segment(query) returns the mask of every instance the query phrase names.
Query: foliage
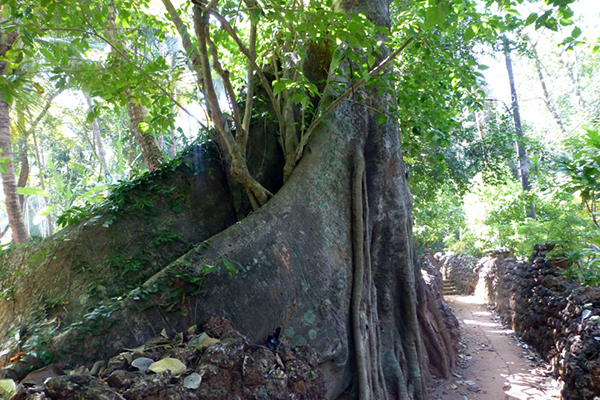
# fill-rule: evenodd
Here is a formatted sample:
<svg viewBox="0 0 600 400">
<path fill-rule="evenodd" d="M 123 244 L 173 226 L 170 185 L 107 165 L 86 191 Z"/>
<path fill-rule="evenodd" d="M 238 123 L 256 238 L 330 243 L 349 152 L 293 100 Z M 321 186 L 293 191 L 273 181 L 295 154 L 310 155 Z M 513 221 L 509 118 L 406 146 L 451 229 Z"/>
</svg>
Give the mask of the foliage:
<svg viewBox="0 0 600 400">
<path fill-rule="evenodd" d="M 427 208 L 417 206 L 414 210 L 415 226 L 413 230 L 417 247 L 429 251 L 440 251 L 444 249 L 446 239 L 451 236 L 461 238 L 463 229 L 466 229 L 466 219 L 462 207 L 462 202 L 460 198 L 452 194 L 453 190 L 447 187 L 442 187 L 438 196 L 437 194 L 435 204 L 429 203 Z"/>
<path fill-rule="evenodd" d="M 597 129 L 586 128 L 585 140 L 571 156 L 559 155 L 555 163 L 558 171 L 564 174 L 561 188 L 568 193 L 578 193 L 582 201 L 596 227 L 600 228 L 597 218 L 598 213 L 596 203 L 600 196 L 600 135 Z"/>
<path fill-rule="evenodd" d="M 487 194 L 499 208 L 490 212 L 485 221 L 495 233 L 486 239 L 468 228 L 469 219 L 461 200 L 475 176 L 503 191 L 514 176 L 514 136 L 507 112 L 493 110 L 485 101 L 484 72 L 487 67 L 477 62 L 481 48 L 526 25 L 556 29 L 572 24 L 571 0 L 549 0 L 528 16 L 520 16 L 517 9 L 523 0 L 487 0 L 486 5 L 491 11 L 483 12 L 476 1 L 448 0 L 421 2 L 393 1 L 391 30 L 375 26 L 363 15 L 344 15 L 333 10 L 331 1 L 294 2 L 279 0 L 270 2 L 249 2 L 255 7 L 241 7 L 237 2 L 221 1 L 211 10 L 209 56 L 211 65 L 219 64 L 227 72 L 213 74 L 220 108 L 234 118 L 237 104 L 243 109 L 253 99 L 281 112 L 270 112 L 270 117 L 279 118 L 282 151 L 295 162 L 311 132 L 343 92 L 353 101 L 362 102 L 354 86 L 364 83 L 366 88 L 392 97 L 386 109 L 372 110 L 380 122 L 398 118 L 415 204 L 415 232 L 420 245 L 439 248 L 443 245 L 474 252 L 481 251 L 483 244 L 516 243 L 528 232 L 537 239 L 561 229 L 549 226 L 547 221 L 524 221 L 520 212 L 521 198 L 511 191 L 500 205 L 491 192 Z M 0 92 L 14 104 L 29 102 L 24 94 L 63 89 L 86 92 L 93 100 L 94 106 L 59 107 L 47 116 L 37 134 L 36 180 L 28 185 L 36 190 L 22 193 L 42 195 L 50 201 L 34 210 L 38 222 L 50 214 L 61 228 L 87 218 L 100 219 L 108 227 L 126 207 L 139 213 L 152 212 L 152 204 L 143 197 L 133 195 L 135 188 L 158 191 L 169 190 L 155 185 L 150 176 L 162 174 L 179 165 L 179 158 L 153 172 L 143 172 L 132 134 L 126 128 L 126 92 L 150 110 L 142 129 L 160 136 L 172 147 L 180 147 L 187 139 L 176 122 L 177 105 L 197 103 L 206 108 L 206 93 L 189 74 L 195 68 L 194 57 L 178 39 L 172 17 L 150 12 L 150 1 L 23 1 L 3 0 L 3 19 L 20 31 L 20 43 L 6 57 L 16 73 L 2 78 Z M 89 131 L 94 120 L 101 128 L 109 155 L 108 172 L 99 168 L 97 145 Z M 393 64 L 395 80 L 384 82 L 374 72 L 378 64 L 390 53 L 403 49 Z M 185 1 L 177 11 L 188 30 L 192 31 L 193 4 Z M 252 49 L 252 25 L 258 26 L 254 66 L 248 80 L 248 56 L 242 49 Z M 557 220 L 549 197 L 539 196 L 542 219 Z M 574 28 L 565 43 L 573 48 L 581 39 L 581 32 Z M 484 133 L 478 128 L 474 112 L 488 115 Z M 154 241 L 158 244 L 179 239 L 157 231 Z M 112 5 L 117 9 L 114 32 L 107 23 Z M 254 83 L 259 87 L 254 95 L 244 99 Z M 198 38 L 191 38 L 193 47 L 199 49 Z M 242 120 L 233 123 L 239 135 Z"/>
<path fill-rule="evenodd" d="M 414 231 L 417 244 L 420 248 L 439 251 L 442 247 L 450 248 L 454 251 L 468 253 L 475 255 L 481 254 L 481 245 L 476 245 L 477 239 L 470 230 L 464 209 L 463 198 L 471 189 L 476 175 L 484 183 L 492 186 L 507 184 L 513 177 L 515 151 L 514 147 L 515 135 L 507 115 L 503 113 L 495 117 L 490 117 L 484 133 L 477 131 L 473 113 L 461 126 L 454 129 L 450 134 L 456 138 L 455 142 L 437 151 L 438 160 L 429 163 L 425 155 L 419 158 L 419 162 L 409 166 L 409 184 L 415 199 L 414 215 L 415 221 Z"/>
<path fill-rule="evenodd" d="M 478 104 L 476 96 L 474 109 L 483 114 L 485 139 L 477 135 L 481 129 L 475 129 L 472 115 L 469 111 L 455 121 L 443 121 L 426 128 L 426 134 L 421 136 L 420 125 L 408 125 L 404 135 L 405 157 L 410 167 L 411 189 L 415 195 L 415 232 L 420 246 L 438 247 L 474 254 L 491 247 L 509 247 L 519 255 L 528 256 L 536 243 L 548 243 L 555 247 L 548 257 L 562 266 L 570 266 L 565 272 L 587 284 L 598 285 L 600 236 L 598 227 L 596 202 L 598 198 L 600 136 L 595 128 L 586 128 L 583 135 L 576 134 L 580 126 L 597 121 L 596 80 L 599 65 L 593 55 L 597 45 L 595 41 L 586 42 L 586 31 L 572 23 L 581 23 L 565 3 L 547 2 L 558 8 L 546 9 L 542 6 L 522 21 L 515 12 L 505 17 L 497 34 L 511 39 L 520 50 L 514 57 L 524 66 L 517 77 L 529 92 L 523 97 L 535 99 L 525 103 L 522 113 L 526 137 L 522 142 L 530 156 L 534 187 L 530 193 L 523 194 L 517 184 L 514 149 L 515 139 L 509 113 L 496 93 L 486 93 L 495 103 Z M 534 201 L 537 219 L 526 218 L 524 208 L 529 201 Z M 519 3 L 507 1 L 498 7 L 508 9 Z M 533 66 L 534 61 L 540 63 L 542 73 L 536 74 Z M 560 33 L 533 31 L 544 26 Z M 547 93 L 541 93 L 540 79 L 545 79 Z M 487 39 L 491 45 L 499 36 L 492 34 Z M 436 121 L 436 116 L 423 114 L 431 121 Z M 438 101 L 438 108 L 448 105 Z M 537 54 L 530 48 L 535 44 Z M 444 138 L 453 138 L 447 144 Z"/>
</svg>

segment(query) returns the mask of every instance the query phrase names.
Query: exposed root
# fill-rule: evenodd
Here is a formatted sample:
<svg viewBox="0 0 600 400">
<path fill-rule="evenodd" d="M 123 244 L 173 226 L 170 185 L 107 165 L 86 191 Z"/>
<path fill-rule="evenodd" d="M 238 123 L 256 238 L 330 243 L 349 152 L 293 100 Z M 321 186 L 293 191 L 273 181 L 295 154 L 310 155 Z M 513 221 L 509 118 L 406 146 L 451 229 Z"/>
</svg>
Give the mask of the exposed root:
<svg viewBox="0 0 600 400">
<path fill-rule="evenodd" d="M 365 169 L 364 157 L 359 152 L 355 156 L 354 165 L 352 195 L 353 231 L 353 254 L 354 272 L 352 294 L 352 323 L 356 355 L 358 380 L 359 400 L 368 400 L 371 398 L 369 384 L 370 382 L 367 365 L 367 357 L 363 335 L 361 328 L 363 324 L 363 313 L 361 309 L 363 287 L 365 271 L 364 264 L 365 259 L 364 248 L 365 247 L 364 236 L 365 229 L 363 207 L 363 184 Z"/>
</svg>

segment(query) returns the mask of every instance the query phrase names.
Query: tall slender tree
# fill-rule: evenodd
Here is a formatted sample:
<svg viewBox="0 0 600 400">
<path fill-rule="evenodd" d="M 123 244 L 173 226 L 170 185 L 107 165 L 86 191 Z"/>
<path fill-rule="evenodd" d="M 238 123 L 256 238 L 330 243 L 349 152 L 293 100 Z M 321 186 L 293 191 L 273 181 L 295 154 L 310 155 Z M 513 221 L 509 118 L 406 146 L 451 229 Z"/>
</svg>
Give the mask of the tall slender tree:
<svg viewBox="0 0 600 400">
<path fill-rule="evenodd" d="M 93 141 L 94 147 L 94 151 L 100 162 L 102 168 L 105 174 L 110 175 L 106 158 L 106 153 L 100 129 L 99 123 L 97 118 L 94 118 L 92 122 Z M 85 91 L 83 93 L 86 103 L 90 109 L 93 107 L 93 102 L 89 95 Z"/>
<path fill-rule="evenodd" d="M 560 116 L 550 97 L 546 82 L 546 79 L 543 72 L 543 66 L 540 58 L 538 53 L 536 43 L 529 41 L 536 68 L 537 74 L 540 84 L 542 88 L 543 98 L 544 103 L 554 119 L 562 134 L 566 136 L 566 130 L 561 117 Z"/>
<path fill-rule="evenodd" d="M 503 42 L 503 50 L 505 59 L 505 63 L 508 75 L 511 95 L 511 111 L 513 118 L 515 130 L 517 137 L 516 146 L 519 165 L 519 172 L 522 189 L 524 193 L 529 193 L 532 187 L 530 180 L 530 162 L 523 144 L 524 140 L 524 135 L 522 127 L 519 105 L 514 76 L 511 56 L 510 41 L 504 37 Z M 534 203 L 531 201 L 526 204 L 526 213 L 529 218 L 536 218 Z"/>
<path fill-rule="evenodd" d="M 14 166 L 15 158 L 13 154 L 12 145 L 10 123 L 10 108 L 7 102 L 4 98 L 0 98 L 0 155 L 2 162 L 2 181 L 5 198 L 5 202 L 12 234 L 13 241 L 16 243 L 21 243 L 29 240 L 29 234 L 23 218 L 22 209 L 17 190 L 17 185 Z M 0 57 L 5 57 L 8 51 L 11 50 L 19 35 L 19 30 L 14 30 L 7 32 L 1 29 L 0 34 Z M 7 61 L 0 61 L 0 74 L 4 76 L 9 73 Z"/>
<path fill-rule="evenodd" d="M 145 129 L 143 127 L 148 116 L 147 109 L 142 103 L 140 97 L 135 95 L 131 89 L 126 89 L 124 93 L 126 100 L 126 105 L 130 123 L 130 128 L 134 134 L 140 149 L 146 165 L 150 169 L 156 168 L 159 165 L 164 162 L 164 156 L 158 145 L 157 139 L 151 130 Z M 112 43 L 112 48 L 116 60 L 121 60 L 117 62 L 117 66 L 123 62 L 121 58 L 125 56 L 125 52 L 127 48 L 126 44 L 118 38 L 118 34 L 116 24 L 116 20 L 118 16 L 117 8 L 113 0 L 108 3 L 108 26 L 106 30 L 107 36 Z"/>
</svg>

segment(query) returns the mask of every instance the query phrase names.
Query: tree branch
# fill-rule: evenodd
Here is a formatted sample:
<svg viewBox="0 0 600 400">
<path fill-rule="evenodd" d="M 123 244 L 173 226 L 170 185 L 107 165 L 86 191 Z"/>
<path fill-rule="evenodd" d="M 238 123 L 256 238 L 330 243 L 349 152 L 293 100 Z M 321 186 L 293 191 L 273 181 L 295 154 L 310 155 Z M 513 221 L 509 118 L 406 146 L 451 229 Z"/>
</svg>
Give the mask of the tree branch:
<svg viewBox="0 0 600 400">
<path fill-rule="evenodd" d="M 243 135 L 239 134 L 235 137 L 244 155 L 247 153 L 247 144 L 251 119 L 253 110 L 254 88 L 253 77 L 254 69 L 251 61 L 248 60 L 247 71 L 247 87 L 245 107 L 243 121 L 242 120 Z M 251 27 L 250 26 L 249 48 L 250 56 L 256 60 L 257 23 L 257 22 L 254 18 L 250 17 Z M 251 6 L 256 4 L 256 0 L 249 0 Z"/>
<path fill-rule="evenodd" d="M 127 55 L 107 39 L 92 29 L 90 30 L 74 28 L 43 28 L 42 31 L 68 31 L 84 33 L 98 38 L 110 46 L 112 50 L 116 53 L 125 61 L 141 73 L 147 80 L 164 94 L 176 105 L 189 116 L 197 122 L 203 129 L 208 130 L 208 127 L 182 105 L 165 89 L 157 82 L 145 71 L 135 63 L 127 57 Z"/>
<path fill-rule="evenodd" d="M 205 96 L 209 106 L 217 131 L 222 139 L 231 157 L 231 173 L 244 187 L 248 191 L 253 195 L 259 206 L 263 206 L 272 195 L 271 193 L 252 177 L 247 167 L 246 158 L 242 153 L 230 130 L 226 128 L 223 114 L 220 108 L 212 80 L 211 67 L 208 55 L 208 20 L 209 14 L 206 12 L 202 13 L 202 8 L 194 6 L 196 33 L 199 44 L 199 53 L 204 75 L 205 88 Z"/>
<path fill-rule="evenodd" d="M 240 132 L 243 130 L 242 125 L 242 121 L 234 90 L 231 82 L 229 72 L 223 69 L 221 64 L 220 64 L 218 52 L 217 48 L 208 35 L 207 34 L 206 39 L 212 60 L 212 67 L 222 79 L 233 113 L 233 117 L 236 128 L 236 136 L 239 134 L 245 135 L 245 132 Z"/>
<path fill-rule="evenodd" d="M 366 79 L 362 78 L 357 82 L 353 84 L 341 95 L 332 102 L 317 119 L 315 119 L 307 129 L 304 136 L 302 137 L 296 152 L 295 163 L 296 165 L 303 155 L 303 151 L 312 133 L 328 114 L 332 111 L 343 101 L 354 93 L 358 89 L 362 87 L 366 83 Z M 385 67 L 392 61 L 411 43 L 417 38 L 411 37 L 398 49 L 385 59 L 369 73 L 369 79 L 377 75 L 384 70 Z"/>
<path fill-rule="evenodd" d="M 197 78 L 198 87 L 202 92 L 204 87 L 203 80 L 203 76 L 200 58 L 197 48 L 193 44 L 189 34 L 185 25 L 181 19 L 177 11 L 170 0 L 162 0 L 162 1 L 176 28 L 182 41 L 182 44 L 189 56 L 195 73 Z"/>
<path fill-rule="evenodd" d="M 217 12 L 209 6 L 205 10 L 216 18 L 221 24 L 223 29 L 233 38 L 241 52 L 245 55 L 249 62 L 256 71 L 267 94 L 273 105 L 277 119 L 281 120 L 282 116 L 280 107 L 274 96 L 270 83 L 266 78 L 262 70 L 257 64 L 249 49 L 243 44 L 238 36 L 227 20 Z"/>
</svg>

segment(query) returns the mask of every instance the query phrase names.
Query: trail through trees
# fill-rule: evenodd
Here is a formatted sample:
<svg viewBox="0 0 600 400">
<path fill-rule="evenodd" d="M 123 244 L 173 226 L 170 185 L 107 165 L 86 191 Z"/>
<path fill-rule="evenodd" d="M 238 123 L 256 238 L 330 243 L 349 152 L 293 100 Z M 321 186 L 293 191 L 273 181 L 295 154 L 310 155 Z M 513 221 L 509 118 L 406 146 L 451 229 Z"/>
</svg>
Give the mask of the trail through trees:
<svg viewBox="0 0 600 400">
<path fill-rule="evenodd" d="M 482 301 L 478 300 L 476 296 L 446 296 L 446 301 L 460 321 L 462 338 L 462 347 L 458 367 L 452 377 L 440 383 L 432 395 L 432 399 L 444 400 L 560 400 L 560 391 L 557 383 L 551 376 L 546 364 L 539 362 L 539 357 L 517 339 L 513 331 L 501 323 Z"/>
</svg>

